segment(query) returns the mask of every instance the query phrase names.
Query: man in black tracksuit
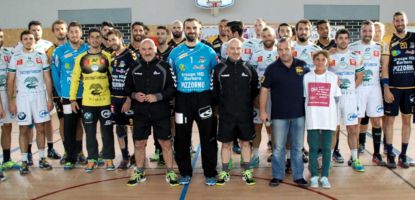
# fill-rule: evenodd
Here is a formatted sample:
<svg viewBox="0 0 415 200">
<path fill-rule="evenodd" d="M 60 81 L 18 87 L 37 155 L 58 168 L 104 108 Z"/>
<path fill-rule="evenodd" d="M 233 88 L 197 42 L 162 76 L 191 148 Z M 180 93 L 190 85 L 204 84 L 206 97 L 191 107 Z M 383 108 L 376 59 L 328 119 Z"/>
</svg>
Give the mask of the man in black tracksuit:
<svg viewBox="0 0 415 200">
<path fill-rule="evenodd" d="M 163 150 L 163 155 L 167 169 L 166 180 L 172 185 L 178 185 L 177 176 L 173 170 L 173 153 L 171 139 L 172 137 L 170 129 L 170 111 L 169 102 L 175 93 L 175 78 L 173 73 L 168 64 L 156 58 L 156 47 L 154 43 L 151 39 L 144 39 L 140 44 L 140 51 L 141 57 L 137 66 L 129 70 L 126 80 L 125 87 L 126 93 L 130 95 L 133 103 L 134 112 L 133 133 L 133 137 L 135 145 L 135 156 L 137 169 L 128 182 L 129 187 L 135 185 L 146 180 L 144 170 L 145 150 L 147 139 L 151 132 L 151 128 L 153 128 L 153 132 L 158 140 Z"/>
<path fill-rule="evenodd" d="M 252 171 L 249 166 L 251 152 L 250 141 L 255 138 L 255 131 L 253 121 L 253 100 L 258 95 L 259 87 L 258 76 L 255 69 L 246 63 L 241 59 L 242 51 L 242 42 L 237 39 L 231 39 L 227 48 L 227 52 L 229 56 L 225 62 L 217 65 L 214 74 L 214 99 L 219 103 L 219 127 L 217 139 L 222 143 L 222 170 L 219 174 L 216 185 L 223 185 L 229 178 L 229 170 L 228 166 L 231 154 L 232 141 L 237 137 L 240 141 L 241 145 L 242 165 L 242 176 L 247 185 L 254 185 L 255 181 L 253 180 Z"/>
</svg>

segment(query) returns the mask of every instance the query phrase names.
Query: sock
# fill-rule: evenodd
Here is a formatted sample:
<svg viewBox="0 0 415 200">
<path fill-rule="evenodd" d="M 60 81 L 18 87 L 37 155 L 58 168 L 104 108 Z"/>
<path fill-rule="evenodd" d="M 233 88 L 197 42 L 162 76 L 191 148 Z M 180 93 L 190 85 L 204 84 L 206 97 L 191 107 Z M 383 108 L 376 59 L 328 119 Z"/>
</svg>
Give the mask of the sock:
<svg viewBox="0 0 415 200">
<path fill-rule="evenodd" d="M 24 162 L 28 162 L 28 153 L 23 153 L 21 154 L 22 158 L 23 163 Z"/>
<path fill-rule="evenodd" d="M 76 152 L 78 153 L 82 153 L 82 140 L 78 141 L 76 141 Z"/>
<path fill-rule="evenodd" d="M 31 148 L 32 146 L 32 144 L 28 144 L 28 153 L 31 154 L 32 154 Z"/>
<path fill-rule="evenodd" d="M 45 158 L 45 149 L 39 149 L 38 152 L 39 150 L 39 155 L 40 159 Z"/>
<path fill-rule="evenodd" d="M 10 149 L 3 149 L 3 163 L 5 163 L 9 161 L 10 161 L 10 153 L 11 155 Z"/>
<path fill-rule="evenodd" d="M 252 157 L 259 157 L 259 149 L 257 148 L 253 148 L 252 151 Z"/>
<path fill-rule="evenodd" d="M 49 151 L 53 149 L 53 142 L 47 142 L 48 150 Z"/>
<path fill-rule="evenodd" d="M 338 151 L 336 150 L 339 150 L 338 145 L 339 147 L 339 137 L 341 136 L 337 137 L 336 143 L 334 149 L 334 150 Z"/>
<path fill-rule="evenodd" d="M 387 154 L 390 156 L 394 155 L 393 154 L 393 148 L 392 144 L 386 144 L 387 150 Z"/>
<path fill-rule="evenodd" d="M 127 150 L 128 152 L 128 136 L 126 136 L 124 137 L 125 147 Z"/>
<path fill-rule="evenodd" d="M 357 159 L 358 157 L 358 150 L 356 149 L 351 149 L 351 153 L 352 159 L 353 161 Z"/>
<path fill-rule="evenodd" d="M 408 147 L 408 143 L 402 143 L 401 150 L 401 155 L 406 155 L 406 152 Z"/>
<path fill-rule="evenodd" d="M 226 172 L 230 171 L 229 170 L 229 163 L 222 163 L 222 170 Z"/>
<path fill-rule="evenodd" d="M 382 129 L 380 128 L 372 128 L 372 133 L 374 149 L 374 154 L 379 154 L 380 152 L 381 135 L 381 133 Z"/>
<path fill-rule="evenodd" d="M 121 148 L 122 156 L 123 160 L 128 160 L 129 156 L 129 154 L 128 149 L 124 148 L 122 150 Z"/>
<path fill-rule="evenodd" d="M 290 150 L 286 150 L 286 158 L 289 159 L 290 159 Z"/>
<path fill-rule="evenodd" d="M 366 132 L 362 132 L 364 133 L 359 133 L 359 144 L 364 145 L 365 145 L 366 139 Z"/>
<path fill-rule="evenodd" d="M 249 170 L 250 169 L 249 166 L 249 162 L 244 162 L 243 165 L 243 169 L 245 170 Z"/>
</svg>

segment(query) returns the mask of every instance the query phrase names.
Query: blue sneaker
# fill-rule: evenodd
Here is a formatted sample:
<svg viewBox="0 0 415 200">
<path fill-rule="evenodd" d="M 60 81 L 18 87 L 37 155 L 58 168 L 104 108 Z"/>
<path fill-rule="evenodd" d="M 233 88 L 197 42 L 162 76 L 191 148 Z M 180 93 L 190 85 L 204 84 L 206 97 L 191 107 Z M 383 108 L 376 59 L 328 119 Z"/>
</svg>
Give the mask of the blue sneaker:
<svg viewBox="0 0 415 200">
<path fill-rule="evenodd" d="M 252 158 L 249 164 L 251 168 L 257 168 L 258 167 L 260 162 L 259 157 L 260 156 L 256 156 L 252 157 Z"/>
<path fill-rule="evenodd" d="M 179 180 L 179 184 L 182 185 L 186 185 L 190 183 L 191 177 L 189 176 L 182 176 Z"/>
<path fill-rule="evenodd" d="M 213 186 L 216 185 L 216 178 L 214 177 L 206 177 L 205 182 L 205 184 L 209 186 Z"/>
<path fill-rule="evenodd" d="M 351 165 L 354 170 L 358 172 L 364 172 L 365 170 L 365 168 L 361 163 L 360 159 L 355 159 L 357 160 L 352 161 L 352 165 Z"/>
</svg>

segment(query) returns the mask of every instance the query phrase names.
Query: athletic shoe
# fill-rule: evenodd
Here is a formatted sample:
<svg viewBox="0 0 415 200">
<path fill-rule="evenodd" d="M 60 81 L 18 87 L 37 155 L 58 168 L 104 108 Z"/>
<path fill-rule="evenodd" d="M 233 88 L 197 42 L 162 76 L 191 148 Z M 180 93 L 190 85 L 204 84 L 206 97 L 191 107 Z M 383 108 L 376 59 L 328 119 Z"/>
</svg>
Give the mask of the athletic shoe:
<svg viewBox="0 0 415 200">
<path fill-rule="evenodd" d="M 79 153 L 77 159 L 77 164 L 79 164 L 84 165 L 88 163 L 88 161 L 84 155 L 83 153 Z"/>
<path fill-rule="evenodd" d="M 272 178 L 269 183 L 269 186 L 274 187 L 280 186 L 279 185 L 282 181 L 282 180 L 274 178 Z"/>
<path fill-rule="evenodd" d="M 170 171 L 166 173 L 166 180 L 170 185 L 171 186 L 175 186 L 179 185 L 178 178 L 178 177 L 174 171 Z"/>
<path fill-rule="evenodd" d="M 372 162 L 376 163 L 378 166 L 386 166 L 386 162 L 384 161 L 383 160 L 381 154 L 373 154 L 372 158 Z"/>
<path fill-rule="evenodd" d="M 105 165 L 104 159 L 99 157 L 97 160 L 97 165 L 100 166 L 104 166 L 104 163 Z"/>
<path fill-rule="evenodd" d="M 235 143 L 237 144 L 233 144 L 232 151 L 237 154 L 241 154 L 241 149 L 239 145 L 240 144 Z"/>
<path fill-rule="evenodd" d="M 285 166 L 286 167 L 285 170 L 286 173 L 291 173 L 291 159 L 286 159 Z"/>
<path fill-rule="evenodd" d="M 249 170 L 244 170 L 242 174 L 242 178 L 248 186 L 249 185 L 255 185 L 256 183 L 256 182 L 253 178 L 253 170 L 251 169 L 247 169 Z"/>
<path fill-rule="evenodd" d="M 216 185 L 216 178 L 214 177 L 206 177 L 205 180 L 205 184 L 209 186 L 213 186 Z"/>
<path fill-rule="evenodd" d="M 310 181 L 310 187 L 313 188 L 318 188 L 319 187 L 318 178 L 320 177 L 317 176 L 315 176 L 311 178 Z"/>
<path fill-rule="evenodd" d="M 128 164 L 129 166 L 129 159 L 125 160 L 122 160 L 117 168 L 118 169 L 124 170 L 129 168 Z"/>
<path fill-rule="evenodd" d="M 52 168 L 52 167 L 48 162 L 46 159 L 47 158 L 41 158 L 41 160 L 39 162 L 39 168 L 42 169 L 47 170 L 51 170 Z"/>
<path fill-rule="evenodd" d="M 18 170 L 20 169 L 20 165 L 17 163 L 11 160 L 8 161 L 4 163 L 3 162 L 3 166 L 4 170 L 8 170 L 13 169 Z"/>
<path fill-rule="evenodd" d="M 190 183 L 191 177 L 189 176 L 182 176 L 179 180 L 179 184 L 182 185 L 186 185 Z"/>
<path fill-rule="evenodd" d="M 365 170 L 365 168 L 361 163 L 360 159 L 355 159 L 354 161 L 353 159 L 351 166 L 355 171 L 360 172 L 364 172 Z"/>
<path fill-rule="evenodd" d="M 359 154 L 363 154 L 365 150 L 365 145 L 363 144 L 359 144 L 358 151 Z"/>
<path fill-rule="evenodd" d="M 405 155 L 400 155 L 398 159 L 398 162 L 399 166 L 406 169 L 410 167 L 409 162 L 407 160 L 407 156 Z"/>
<path fill-rule="evenodd" d="M 104 160 L 104 166 L 107 171 L 114 171 L 115 169 L 115 167 L 112 160 L 110 159 L 106 160 Z"/>
<path fill-rule="evenodd" d="M 29 168 L 28 162 L 26 161 L 22 161 L 21 167 L 20 170 L 19 169 L 21 175 L 27 174 L 30 173 Z"/>
<path fill-rule="evenodd" d="M 6 176 L 4 174 L 3 169 L 0 169 L 0 181 L 5 181 L 6 180 Z"/>
<path fill-rule="evenodd" d="M 390 169 L 396 169 L 397 167 L 395 160 L 395 156 L 391 155 L 388 155 L 387 158 L 387 162 L 386 166 Z"/>
<path fill-rule="evenodd" d="M 221 186 L 223 185 L 230 180 L 230 175 L 229 173 L 225 171 L 220 171 L 222 172 L 219 172 L 218 178 L 216 182 L 216 185 Z"/>
<path fill-rule="evenodd" d="M 28 160 L 27 164 L 30 166 L 34 165 L 33 164 L 33 160 L 32 153 L 28 153 Z"/>
<path fill-rule="evenodd" d="M 85 169 L 84 169 L 86 173 L 91 173 L 97 166 L 97 161 L 94 159 L 88 159 L 87 165 L 86 165 Z"/>
<path fill-rule="evenodd" d="M 69 170 L 67 171 L 74 169 L 75 165 L 73 163 L 69 162 L 67 162 L 66 164 L 65 162 L 64 169 L 65 170 Z"/>
<path fill-rule="evenodd" d="M 146 181 L 145 173 L 143 172 L 137 171 L 135 170 L 133 175 L 132 175 L 127 183 L 128 186 L 134 186 L 138 184 L 139 183 Z"/>
<path fill-rule="evenodd" d="M 156 149 L 154 155 L 153 154 L 150 158 L 150 162 L 155 162 L 159 161 L 160 157 L 160 150 Z"/>
<path fill-rule="evenodd" d="M 132 154 L 134 155 L 130 156 L 130 167 L 137 165 L 136 164 L 135 158 L 135 154 Z"/>
<path fill-rule="evenodd" d="M 51 159 L 61 159 L 61 155 L 58 154 L 54 148 L 50 149 L 48 149 L 47 153 L 47 157 Z"/>
<path fill-rule="evenodd" d="M 308 182 L 303 178 L 299 178 L 301 179 L 294 180 L 294 181 L 298 186 L 306 188 L 307 186 L 308 188 Z"/>
<path fill-rule="evenodd" d="M 67 156 L 66 152 L 65 152 L 60 160 L 60 164 L 63 165 L 67 163 L 66 160 Z"/>
<path fill-rule="evenodd" d="M 250 162 L 249 165 L 251 168 L 257 168 L 258 167 L 260 162 L 259 157 L 260 156 L 254 156 L 254 158 L 253 156 Z"/>
<path fill-rule="evenodd" d="M 322 188 L 328 189 L 331 188 L 331 185 L 327 177 L 324 176 L 320 178 L 320 182 L 322 186 Z"/>
<path fill-rule="evenodd" d="M 272 162 L 272 155 L 273 157 L 272 153 L 267 159 L 267 162 L 270 163 Z"/>
<path fill-rule="evenodd" d="M 340 152 L 339 150 L 335 150 L 333 153 L 333 160 L 337 163 L 344 163 L 344 159 L 340 153 Z"/>
</svg>

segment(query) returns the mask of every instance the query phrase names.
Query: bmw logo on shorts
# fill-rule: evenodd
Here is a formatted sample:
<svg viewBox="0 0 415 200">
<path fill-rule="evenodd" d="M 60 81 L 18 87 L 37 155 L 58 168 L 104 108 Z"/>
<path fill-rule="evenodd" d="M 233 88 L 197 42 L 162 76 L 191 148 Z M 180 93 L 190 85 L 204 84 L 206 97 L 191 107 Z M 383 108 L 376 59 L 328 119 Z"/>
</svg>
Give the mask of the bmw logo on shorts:
<svg viewBox="0 0 415 200">
<path fill-rule="evenodd" d="M 26 118 L 26 114 L 23 112 L 19 112 L 17 116 L 18 119 L 20 120 L 24 120 Z"/>
<path fill-rule="evenodd" d="M 102 110 L 101 112 L 101 116 L 104 118 L 110 118 L 111 114 L 111 111 L 107 109 L 106 110 Z"/>
<path fill-rule="evenodd" d="M 347 116 L 347 120 L 350 121 L 352 121 L 358 118 L 358 115 L 355 113 L 349 113 Z"/>
<path fill-rule="evenodd" d="M 39 116 L 42 118 L 44 118 L 48 116 L 49 114 L 49 112 L 45 110 L 43 110 L 39 112 Z"/>
</svg>

